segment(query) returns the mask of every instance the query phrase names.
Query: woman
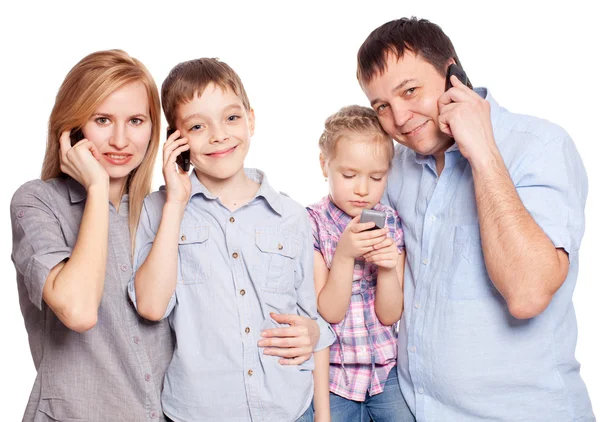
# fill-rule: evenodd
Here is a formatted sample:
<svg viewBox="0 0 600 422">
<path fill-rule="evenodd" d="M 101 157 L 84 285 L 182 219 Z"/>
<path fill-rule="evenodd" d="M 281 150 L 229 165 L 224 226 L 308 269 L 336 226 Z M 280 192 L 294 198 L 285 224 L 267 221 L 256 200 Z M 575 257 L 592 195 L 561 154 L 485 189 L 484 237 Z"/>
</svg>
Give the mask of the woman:
<svg viewBox="0 0 600 422">
<path fill-rule="evenodd" d="M 164 419 L 159 399 L 165 370 L 171 358 L 173 343 L 167 322 L 150 323 L 140 318 L 128 300 L 127 285 L 131 275 L 132 247 L 144 197 L 150 192 L 152 171 L 158 148 L 160 124 L 160 105 L 158 91 L 152 77 L 142 63 L 119 50 L 94 52 L 83 59 L 70 71 L 60 88 L 50 118 L 47 144 L 41 179 L 28 182 L 17 190 L 11 204 L 13 239 L 12 258 L 16 268 L 20 302 L 37 375 L 24 416 L 25 421 L 99 421 L 118 420 L 135 421 Z"/>
</svg>

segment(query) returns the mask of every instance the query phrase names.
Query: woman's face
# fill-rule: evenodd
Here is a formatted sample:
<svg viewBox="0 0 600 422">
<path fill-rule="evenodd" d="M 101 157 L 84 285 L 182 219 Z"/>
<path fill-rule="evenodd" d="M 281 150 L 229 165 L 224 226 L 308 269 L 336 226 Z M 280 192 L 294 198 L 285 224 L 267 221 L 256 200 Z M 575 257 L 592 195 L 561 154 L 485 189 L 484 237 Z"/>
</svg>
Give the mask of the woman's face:
<svg viewBox="0 0 600 422">
<path fill-rule="evenodd" d="M 83 135 L 96 146 L 100 155 L 100 162 L 110 177 L 112 183 L 125 180 L 129 173 L 140 165 L 144 157 L 150 141 L 152 132 L 152 122 L 150 118 L 148 96 L 145 86 L 140 82 L 132 82 L 116 90 L 102 102 L 94 113 L 82 128 Z"/>
</svg>

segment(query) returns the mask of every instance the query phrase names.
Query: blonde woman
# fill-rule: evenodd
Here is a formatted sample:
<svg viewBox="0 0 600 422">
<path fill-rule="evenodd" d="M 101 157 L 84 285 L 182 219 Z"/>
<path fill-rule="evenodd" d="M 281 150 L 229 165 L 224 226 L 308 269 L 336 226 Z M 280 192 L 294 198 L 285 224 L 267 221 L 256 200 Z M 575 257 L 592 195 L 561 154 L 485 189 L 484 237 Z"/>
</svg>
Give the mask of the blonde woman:
<svg viewBox="0 0 600 422">
<path fill-rule="evenodd" d="M 47 144 L 41 179 L 27 182 L 16 191 L 11 203 L 13 242 L 12 259 L 16 268 L 20 302 L 37 375 L 23 419 L 27 421 L 54 421 L 163 420 L 163 415 L 159 399 L 164 373 L 172 355 L 172 340 L 167 322 L 151 323 L 140 318 L 128 299 L 127 285 L 131 275 L 132 240 L 135 236 L 143 200 L 150 190 L 152 171 L 158 148 L 160 127 L 160 102 L 155 82 L 142 63 L 120 50 L 94 52 L 83 59 L 69 72 L 60 88 L 50 117 Z"/>
</svg>

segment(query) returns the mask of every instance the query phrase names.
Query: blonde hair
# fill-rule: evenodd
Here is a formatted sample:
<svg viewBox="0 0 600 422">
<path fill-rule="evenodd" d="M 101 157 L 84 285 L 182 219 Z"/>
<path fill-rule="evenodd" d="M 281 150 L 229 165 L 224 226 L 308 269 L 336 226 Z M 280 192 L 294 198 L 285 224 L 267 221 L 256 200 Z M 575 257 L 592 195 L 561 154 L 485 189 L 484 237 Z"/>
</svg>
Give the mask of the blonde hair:
<svg viewBox="0 0 600 422">
<path fill-rule="evenodd" d="M 201 95 L 208 84 L 213 83 L 224 90 L 230 89 L 241 98 L 243 105 L 247 111 L 251 111 L 250 102 L 241 80 L 237 74 L 230 66 L 216 58 L 201 58 L 180 63 L 171 70 L 162 85 L 161 92 L 162 105 L 166 120 L 171 129 L 175 129 L 176 112 L 179 105 L 191 101 L 195 95 Z"/>
<path fill-rule="evenodd" d="M 388 151 L 390 164 L 394 154 L 393 142 L 391 138 L 383 129 L 378 120 L 376 112 L 370 108 L 357 105 L 351 105 L 342 108 L 338 111 L 327 118 L 325 122 L 325 128 L 319 140 L 319 147 L 321 152 L 324 157 L 330 159 L 334 158 L 337 150 L 338 142 L 343 136 L 352 133 L 358 133 L 370 136 L 366 141 L 374 143 L 374 145 L 386 148 Z"/>
<path fill-rule="evenodd" d="M 89 119 L 104 100 L 114 92 L 129 83 L 140 82 L 145 86 L 148 95 L 149 111 L 152 127 L 150 142 L 141 164 L 128 175 L 122 194 L 129 193 L 129 230 L 131 238 L 132 254 L 135 243 L 135 236 L 144 199 L 150 192 L 153 169 L 159 145 L 160 129 L 160 101 L 157 87 L 150 73 L 142 63 L 121 50 L 109 50 L 95 52 L 85 57 L 69 71 L 58 92 L 53 109 L 49 119 L 47 145 L 41 173 L 42 181 L 65 175 L 60 171 L 60 150 L 59 139 L 62 132 L 82 127 Z"/>
</svg>

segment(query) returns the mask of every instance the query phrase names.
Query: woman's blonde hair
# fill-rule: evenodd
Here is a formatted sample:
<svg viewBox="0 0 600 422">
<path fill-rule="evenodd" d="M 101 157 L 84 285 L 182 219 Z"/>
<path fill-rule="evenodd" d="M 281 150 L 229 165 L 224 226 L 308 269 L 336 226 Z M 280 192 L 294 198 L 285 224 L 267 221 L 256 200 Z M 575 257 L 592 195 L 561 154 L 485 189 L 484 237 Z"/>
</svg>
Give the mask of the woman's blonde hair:
<svg viewBox="0 0 600 422">
<path fill-rule="evenodd" d="M 41 177 L 43 181 L 63 175 L 60 168 L 60 150 L 59 139 L 62 132 L 83 126 L 94 113 L 102 102 L 115 91 L 130 83 L 141 82 L 145 87 L 148 95 L 149 113 L 152 124 L 151 136 L 148 148 L 141 164 L 128 175 L 122 194 L 129 193 L 129 228 L 133 252 L 136 232 L 144 199 L 150 192 L 153 169 L 159 145 L 160 129 L 160 101 L 157 87 L 150 73 L 142 63 L 121 50 L 108 50 L 95 52 L 85 57 L 71 69 L 59 89 L 49 121 L 46 151 L 43 163 Z"/>
<path fill-rule="evenodd" d="M 325 128 L 319 140 L 319 148 L 324 158 L 329 159 L 333 159 L 336 153 L 339 140 L 345 135 L 352 133 L 358 133 L 363 134 L 369 137 L 367 140 L 374 143 L 374 146 L 386 148 L 388 152 L 390 164 L 394 154 L 393 142 L 389 135 L 383 129 L 378 120 L 376 112 L 370 108 L 357 105 L 351 105 L 342 108 L 338 111 L 327 118 L 325 122 Z"/>
</svg>

